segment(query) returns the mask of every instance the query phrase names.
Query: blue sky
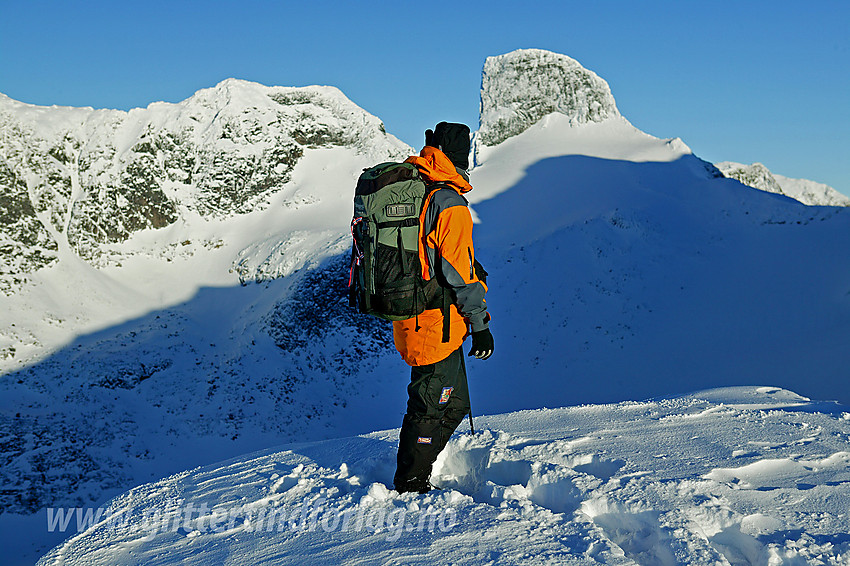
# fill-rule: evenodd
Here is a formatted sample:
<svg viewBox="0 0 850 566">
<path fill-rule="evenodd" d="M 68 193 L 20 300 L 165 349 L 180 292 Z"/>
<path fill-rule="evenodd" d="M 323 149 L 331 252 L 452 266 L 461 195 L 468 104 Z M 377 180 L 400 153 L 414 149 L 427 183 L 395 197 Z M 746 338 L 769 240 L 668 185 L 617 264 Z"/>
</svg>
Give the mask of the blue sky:
<svg viewBox="0 0 850 566">
<path fill-rule="evenodd" d="M 439 120 L 461 121 L 477 127 L 481 67 L 486 57 L 526 47 L 543 48 L 572 56 L 608 81 L 622 113 L 637 127 L 659 137 L 681 137 L 698 155 L 710 161 L 764 162 L 775 173 L 820 181 L 850 195 L 850 2 L 822 1 L 808 3 L 777 0 L 769 2 L 615 2 L 611 1 L 481 2 L 436 3 L 410 2 L 257 2 L 104 1 L 64 2 L 0 0 L 0 92 L 27 103 L 128 109 L 161 100 L 177 102 L 230 76 L 273 85 L 331 84 L 340 88 L 355 102 L 383 120 L 389 131 L 417 148 L 422 142 L 422 131 Z"/>
</svg>

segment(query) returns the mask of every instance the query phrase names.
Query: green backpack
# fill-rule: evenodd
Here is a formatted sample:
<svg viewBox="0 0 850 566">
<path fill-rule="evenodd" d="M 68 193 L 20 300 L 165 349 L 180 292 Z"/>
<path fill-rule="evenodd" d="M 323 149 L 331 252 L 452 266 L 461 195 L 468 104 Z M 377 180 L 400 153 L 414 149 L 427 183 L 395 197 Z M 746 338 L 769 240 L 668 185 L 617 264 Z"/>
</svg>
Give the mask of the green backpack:
<svg viewBox="0 0 850 566">
<path fill-rule="evenodd" d="M 417 168 L 411 163 L 383 163 L 364 170 L 358 180 L 354 200 L 354 216 L 351 226 L 353 241 L 351 265 L 349 277 L 350 305 L 360 312 L 393 321 L 414 318 L 428 308 L 447 308 L 446 302 L 448 295 L 435 279 L 428 281 L 423 280 L 419 254 L 419 218 L 425 198 L 438 185 L 426 185 Z"/>
</svg>

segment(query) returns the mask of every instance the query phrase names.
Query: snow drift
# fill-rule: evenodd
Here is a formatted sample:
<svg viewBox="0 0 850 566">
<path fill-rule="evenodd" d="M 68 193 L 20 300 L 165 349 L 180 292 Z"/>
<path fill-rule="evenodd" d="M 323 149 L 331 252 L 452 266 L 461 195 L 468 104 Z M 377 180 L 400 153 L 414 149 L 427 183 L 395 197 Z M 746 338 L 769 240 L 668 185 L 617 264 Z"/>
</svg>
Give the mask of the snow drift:
<svg viewBox="0 0 850 566">
<path fill-rule="evenodd" d="M 298 564 L 622 564 L 666 565 L 681 564 L 846 564 L 850 557 L 850 524 L 846 511 L 850 498 L 850 452 L 846 434 L 849 415 L 836 405 L 814 403 L 793 393 L 769 387 L 709 391 L 672 399 L 520 412 L 478 419 L 483 433 L 455 436 L 435 464 L 434 481 L 443 488 L 425 495 L 399 494 L 387 488 L 392 478 L 398 430 L 322 442 L 289 445 L 183 473 L 131 490 L 82 520 L 81 530 L 40 560 L 39 565 Z M 54 527 L 77 528 L 75 510 L 55 510 Z"/>
</svg>

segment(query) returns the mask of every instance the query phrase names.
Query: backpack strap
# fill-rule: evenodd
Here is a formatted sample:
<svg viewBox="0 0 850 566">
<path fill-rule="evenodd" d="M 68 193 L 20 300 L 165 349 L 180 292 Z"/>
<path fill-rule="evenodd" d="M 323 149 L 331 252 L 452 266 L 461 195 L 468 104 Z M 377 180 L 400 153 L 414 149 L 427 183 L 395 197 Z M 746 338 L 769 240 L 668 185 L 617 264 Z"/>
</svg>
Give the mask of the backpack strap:
<svg viewBox="0 0 850 566">
<path fill-rule="evenodd" d="M 378 229 L 383 229 L 381 228 L 404 227 L 409 227 L 418 226 L 418 218 L 407 218 L 403 220 L 391 221 L 380 222 L 376 223 Z"/>
<path fill-rule="evenodd" d="M 440 304 L 441 313 L 443 318 L 441 343 L 447 343 L 450 341 L 451 318 L 451 307 L 453 303 L 450 290 L 441 285 L 441 299 Z M 434 192 L 444 188 L 454 190 L 449 183 L 443 182 L 438 182 L 428 183 L 426 179 L 426 199 Z M 430 206 L 430 199 L 428 203 Z"/>
<path fill-rule="evenodd" d="M 450 310 L 452 303 L 449 291 L 443 286 L 442 291 L 443 296 L 442 307 L 443 324 L 442 331 L 442 343 L 448 343 L 450 338 Z"/>
</svg>

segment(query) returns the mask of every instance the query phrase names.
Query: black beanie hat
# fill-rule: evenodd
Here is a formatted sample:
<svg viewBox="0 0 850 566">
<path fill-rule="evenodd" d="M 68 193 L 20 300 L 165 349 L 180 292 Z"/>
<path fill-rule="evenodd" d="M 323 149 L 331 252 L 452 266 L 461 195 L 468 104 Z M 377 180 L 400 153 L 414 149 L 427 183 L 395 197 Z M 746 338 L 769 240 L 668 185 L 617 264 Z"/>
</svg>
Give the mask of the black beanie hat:
<svg viewBox="0 0 850 566">
<path fill-rule="evenodd" d="M 464 124 L 454 123 L 440 122 L 433 131 L 426 129 L 426 145 L 441 149 L 456 167 L 465 170 L 469 168 L 469 163 L 468 159 L 470 147 L 470 128 Z"/>
</svg>

